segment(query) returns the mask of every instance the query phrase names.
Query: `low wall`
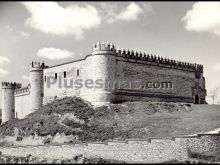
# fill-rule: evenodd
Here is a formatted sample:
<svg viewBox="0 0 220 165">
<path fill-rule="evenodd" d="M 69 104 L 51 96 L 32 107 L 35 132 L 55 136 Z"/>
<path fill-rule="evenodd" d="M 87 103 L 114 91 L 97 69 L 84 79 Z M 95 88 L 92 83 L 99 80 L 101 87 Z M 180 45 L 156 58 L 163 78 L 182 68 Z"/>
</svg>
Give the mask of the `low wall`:
<svg viewBox="0 0 220 165">
<path fill-rule="evenodd" d="M 1 147 L 0 150 L 4 155 L 19 156 L 25 156 L 30 154 L 34 156 L 42 158 L 59 159 L 70 159 L 76 156 L 81 154 L 88 158 L 100 158 L 118 160 L 124 161 L 128 163 L 155 163 L 172 160 L 186 160 L 190 158 L 189 151 L 193 152 L 200 153 L 212 152 L 220 148 L 220 133 L 217 134 L 199 134 L 195 136 L 190 136 L 174 137 L 170 139 L 153 138 L 147 139 L 128 139 L 124 141 L 110 141 L 103 143 L 89 143 L 61 145 L 50 145 L 36 146 L 14 147 Z"/>
</svg>

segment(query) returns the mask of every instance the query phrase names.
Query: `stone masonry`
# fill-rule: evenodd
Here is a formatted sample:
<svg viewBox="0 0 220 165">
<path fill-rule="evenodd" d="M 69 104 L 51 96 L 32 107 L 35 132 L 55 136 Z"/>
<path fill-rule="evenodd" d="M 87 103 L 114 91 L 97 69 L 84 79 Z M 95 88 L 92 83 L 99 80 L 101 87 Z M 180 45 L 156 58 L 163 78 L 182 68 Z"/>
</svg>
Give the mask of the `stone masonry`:
<svg viewBox="0 0 220 165">
<path fill-rule="evenodd" d="M 92 48 L 92 53 L 79 60 L 52 66 L 47 66 L 43 63 L 40 63 L 35 61 L 30 64 L 30 85 L 26 87 L 9 88 L 5 85 L 7 82 L 2 83 L 3 96 L 2 103 L 3 122 L 9 121 L 12 117 L 22 118 L 38 109 L 43 105 L 56 99 L 68 96 L 75 96 L 80 97 L 96 106 L 107 105 L 113 103 L 127 101 L 156 101 L 179 102 L 197 103 L 200 104 L 206 103 L 205 99 L 206 95 L 205 83 L 205 79 L 203 76 L 203 66 L 199 64 L 193 64 L 174 60 L 156 56 L 151 54 L 139 53 L 132 50 L 116 49 L 113 44 L 103 43 L 95 43 Z M 172 83 L 172 87 L 168 88 L 146 88 L 145 84 L 140 84 L 139 88 L 122 86 L 118 87 L 125 80 L 138 80 L 142 82 L 151 82 L 155 85 L 166 83 Z M 88 80 L 93 80 L 93 85 L 89 87 L 82 85 Z M 108 81 L 108 88 L 105 86 Z M 99 88 L 95 87 L 99 84 Z"/>
<path fill-rule="evenodd" d="M 207 154 L 212 153 L 219 150 L 220 144 L 220 136 L 219 132 L 214 134 L 199 134 L 191 136 L 186 136 L 176 137 L 164 139 L 160 138 L 140 139 L 128 139 L 124 141 L 113 141 L 90 143 L 72 144 L 54 145 L 28 146 L 1 147 L 0 146 L 0 150 L 3 155 L 18 156 L 25 156 L 30 155 L 41 158 L 56 159 L 71 159 L 78 155 L 82 155 L 88 158 L 102 158 L 107 159 L 118 160 L 123 161 L 127 163 L 158 163 L 166 161 L 176 160 L 181 161 L 188 160 L 192 157 L 191 153 L 198 154 Z"/>
</svg>

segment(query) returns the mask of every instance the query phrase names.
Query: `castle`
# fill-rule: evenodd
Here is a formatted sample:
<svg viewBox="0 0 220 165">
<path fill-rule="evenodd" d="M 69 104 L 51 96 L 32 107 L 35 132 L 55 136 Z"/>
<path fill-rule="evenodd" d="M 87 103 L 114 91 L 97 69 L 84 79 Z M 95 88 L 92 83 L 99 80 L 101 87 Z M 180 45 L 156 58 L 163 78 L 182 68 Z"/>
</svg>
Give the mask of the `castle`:
<svg viewBox="0 0 220 165">
<path fill-rule="evenodd" d="M 113 44 L 103 43 L 98 42 L 92 46 L 92 53 L 82 59 L 53 66 L 47 66 L 43 63 L 33 61 L 30 65 L 30 83 L 27 87 L 23 87 L 18 83 L 2 82 L 2 123 L 3 123 L 14 118 L 22 118 L 38 109 L 43 105 L 56 99 L 68 96 L 77 96 L 97 106 L 102 105 L 107 105 L 111 103 L 127 101 L 157 101 L 178 102 L 182 102 L 202 104 L 206 103 L 205 99 L 206 95 L 205 83 L 205 79 L 203 76 L 203 66 L 199 64 L 193 64 L 155 56 L 156 55 L 142 53 L 121 49 L 116 49 Z M 149 82 L 172 82 L 172 88 L 158 88 L 152 89 L 142 87 L 137 89 L 129 88 L 116 88 L 116 85 L 111 88 L 99 88 L 82 86 L 81 88 L 75 87 L 67 87 L 69 83 L 76 79 L 85 80 L 101 80 L 106 82 L 106 80 L 115 81 L 126 79 L 127 80 L 146 80 Z"/>
</svg>

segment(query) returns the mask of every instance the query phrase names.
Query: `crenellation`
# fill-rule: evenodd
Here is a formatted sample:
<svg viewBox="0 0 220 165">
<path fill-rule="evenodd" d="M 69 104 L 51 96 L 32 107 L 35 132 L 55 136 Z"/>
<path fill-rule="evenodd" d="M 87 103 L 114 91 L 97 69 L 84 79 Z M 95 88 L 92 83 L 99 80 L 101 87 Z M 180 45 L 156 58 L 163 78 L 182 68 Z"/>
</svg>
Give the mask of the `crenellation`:
<svg viewBox="0 0 220 165">
<path fill-rule="evenodd" d="M 22 84 L 14 82 L 2 82 L 2 88 L 8 88 L 17 89 L 22 87 Z"/>
<path fill-rule="evenodd" d="M 93 49 L 91 50 L 96 51 L 111 51 L 109 52 L 113 51 L 116 51 L 114 44 L 110 43 L 111 44 L 103 42 L 102 43 L 96 42 L 98 43 L 93 44 Z"/>
<path fill-rule="evenodd" d="M 32 61 L 30 64 L 30 68 L 43 68 L 41 69 L 45 68 L 45 63 L 43 62 Z"/>
<path fill-rule="evenodd" d="M 23 93 L 30 92 L 30 86 L 26 86 L 26 87 L 19 88 L 15 90 L 15 94 L 19 94 Z"/>
</svg>

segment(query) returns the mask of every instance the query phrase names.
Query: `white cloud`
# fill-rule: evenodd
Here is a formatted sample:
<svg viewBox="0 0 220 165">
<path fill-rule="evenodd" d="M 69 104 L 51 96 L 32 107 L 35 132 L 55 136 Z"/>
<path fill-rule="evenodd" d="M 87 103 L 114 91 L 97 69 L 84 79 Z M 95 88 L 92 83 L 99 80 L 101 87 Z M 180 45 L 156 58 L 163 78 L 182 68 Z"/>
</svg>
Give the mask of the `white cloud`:
<svg viewBox="0 0 220 165">
<path fill-rule="evenodd" d="M 108 20 L 110 21 L 107 22 L 111 23 L 115 22 L 117 20 L 133 21 L 137 20 L 140 15 L 144 13 L 143 9 L 137 4 L 133 2 L 131 2 L 127 7 L 121 10 L 119 14 L 115 15 L 116 16 Z"/>
<path fill-rule="evenodd" d="M 10 63 L 10 60 L 6 57 L 0 56 L 0 65 L 2 65 L 6 63 Z"/>
<path fill-rule="evenodd" d="M 185 28 L 189 31 L 204 32 L 209 32 L 218 35 L 220 35 L 220 2 L 195 2 L 191 10 L 188 10 L 186 14 L 182 19 L 182 22 L 183 20 L 185 24 Z"/>
<path fill-rule="evenodd" d="M 219 71 L 220 69 L 220 63 L 214 66 L 214 70 Z"/>
<path fill-rule="evenodd" d="M 74 53 L 64 49 L 64 50 L 53 48 L 43 48 L 39 50 L 38 49 L 37 56 L 45 58 L 52 60 L 55 60 L 68 58 L 73 56 L 74 54 Z"/>
<path fill-rule="evenodd" d="M 60 6 L 57 2 L 22 2 L 22 3 L 27 9 L 30 13 L 31 15 L 32 16 L 27 19 L 26 18 L 25 24 L 28 26 L 41 31 L 42 32 L 49 34 L 59 35 L 60 36 L 73 35 L 78 39 L 82 39 L 84 31 L 93 28 L 97 27 L 101 23 L 101 19 L 96 8 L 94 6 L 88 5 L 81 6 L 75 5 L 68 6 L 64 8 L 64 7 Z"/>
<path fill-rule="evenodd" d="M 29 82 L 29 76 L 25 75 L 23 75 L 22 78 L 24 80 L 28 80 Z"/>
<path fill-rule="evenodd" d="M 27 32 L 22 31 L 21 33 L 20 33 L 22 37 L 27 38 L 31 37 L 29 36 L 31 35 Z"/>
<path fill-rule="evenodd" d="M 7 75 L 8 73 L 9 72 L 1 68 L 0 69 L 0 77 L 3 77 Z"/>
<path fill-rule="evenodd" d="M 10 60 L 6 57 L 0 56 L 0 66 L 1 66 L 7 63 L 10 63 Z M 4 70 L 6 69 L 0 68 L 0 77 L 3 77 L 7 75 L 8 73 L 8 71 Z"/>
<path fill-rule="evenodd" d="M 116 4 L 104 2 L 101 2 L 100 4 L 99 2 L 100 14 L 103 20 L 109 23 L 111 23 L 115 21 L 115 18 L 117 14 L 116 10 L 118 9 L 118 5 Z"/>
<path fill-rule="evenodd" d="M 153 9 L 152 5 L 148 2 L 137 3 L 131 2 L 128 6 L 123 8 L 119 8 L 119 5 L 106 3 L 102 2 L 104 3 L 100 3 L 101 12 L 103 19 L 104 20 L 108 23 L 113 23 L 120 20 L 121 21 L 135 21 L 139 19 L 141 15 L 145 15 L 145 16 L 150 13 L 153 13 Z"/>
<path fill-rule="evenodd" d="M 136 4 L 132 2 L 132 3 L 129 4 L 126 8 L 121 11 L 117 17 L 117 19 L 123 19 L 121 20 L 131 21 L 136 20 L 141 13 L 143 13 L 142 7 L 141 9 L 137 4 Z"/>
</svg>

